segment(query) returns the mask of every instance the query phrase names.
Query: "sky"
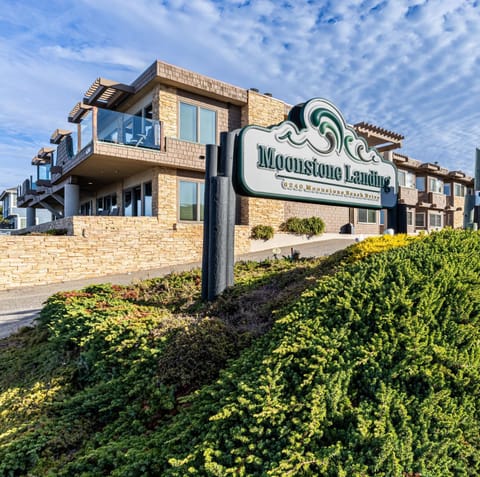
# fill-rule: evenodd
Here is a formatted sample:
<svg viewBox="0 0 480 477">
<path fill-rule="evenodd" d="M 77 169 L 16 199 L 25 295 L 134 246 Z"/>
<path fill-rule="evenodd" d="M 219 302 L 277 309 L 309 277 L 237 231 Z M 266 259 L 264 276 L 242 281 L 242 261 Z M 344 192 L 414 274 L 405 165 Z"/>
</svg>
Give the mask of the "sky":
<svg viewBox="0 0 480 477">
<path fill-rule="evenodd" d="M 401 153 L 424 162 L 435 162 L 451 170 L 462 170 L 473 176 L 476 146 L 480 148 L 480 0 L 289 0 L 285 1 L 255 0 L 2 0 L 0 14 L 0 191 L 19 184 L 34 172 L 31 161 L 41 147 L 49 146 L 49 138 L 56 128 L 72 129 L 67 120 L 68 114 L 96 78 L 102 77 L 129 84 L 157 59 L 245 88 L 257 88 L 293 105 L 315 97 L 324 98 L 336 104 L 349 124 L 365 121 L 405 136 Z"/>
</svg>

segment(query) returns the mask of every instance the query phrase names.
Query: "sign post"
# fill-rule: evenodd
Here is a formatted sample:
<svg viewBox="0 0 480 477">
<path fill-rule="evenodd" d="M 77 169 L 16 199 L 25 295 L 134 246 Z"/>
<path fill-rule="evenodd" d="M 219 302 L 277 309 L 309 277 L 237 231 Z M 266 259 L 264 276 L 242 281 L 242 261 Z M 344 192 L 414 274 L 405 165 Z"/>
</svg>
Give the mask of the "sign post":
<svg viewBox="0 0 480 477">
<path fill-rule="evenodd" d="M 204 242 L 202 266 L 202 299 L 212 300 L 233 283 L 235 205 L 235 193 L 246 196 L 375 209 L 394 209 L 397 204 L 398 183 L 396 166 L 378 153 L 375 148 L 370 148 L 364 138 L 358 136 L 354 128 L 346 123 L 340 112 L 332 103 L 320 98 L 315 98 L 292 108 L 287 121 L 268 128 L 252 125 L 231 133 L 221 133 L 221 146 L 207 145 L 204 212 Z"/>
</svg>

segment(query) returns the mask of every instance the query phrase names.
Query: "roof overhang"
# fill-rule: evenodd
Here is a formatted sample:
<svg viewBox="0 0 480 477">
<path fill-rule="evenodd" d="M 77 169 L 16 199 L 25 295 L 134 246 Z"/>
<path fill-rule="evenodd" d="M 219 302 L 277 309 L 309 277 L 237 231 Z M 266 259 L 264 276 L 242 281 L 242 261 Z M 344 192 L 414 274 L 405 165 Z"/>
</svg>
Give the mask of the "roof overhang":
<svg viewBox="0 0 480 477">
<path fill-rule="evenodd" d="M 101 107 L 107 109 L 113 108 L 131 95 L 135 94 L 135 88 L 132 86 L 110 80 L 103 78 L 97 78 L 85 93 L 83 101 L 88 105 Z"/>
<path fill-rule="evenodd" d="M 50 143 L 52 144 L 56 144 L 58 145 L 63 139 L 65 137 L 72 134 L 72 131 L 61 129 L 56 129 L 52 134 L 50 138 Z"/>
<path fill-rule="evenodd" d="M 81 102 L 78 102 L 70 112 L 68 117 L 68 121 L 72 123 L 80 123 L 82 120 L 86 115 L 93 107 L 85 104 Z"/>
<path fill-rule="evenodd" d="M 38 151 L 37 155 L 32 159 L 31 165 L 43 165 L 50 164 L 52 161 L 52 156 L 55 149 L 50 147 L 43 147 Z"/>
<path fill-rule="evenodd" d="M 354 125 L 355 130 L 366 139 L 369 146 L 374 147 L 380 152 L 383 152 L 401 148 L 404 136 L 380 127 L 365 122 L 361 122 Z"/>
</svg>

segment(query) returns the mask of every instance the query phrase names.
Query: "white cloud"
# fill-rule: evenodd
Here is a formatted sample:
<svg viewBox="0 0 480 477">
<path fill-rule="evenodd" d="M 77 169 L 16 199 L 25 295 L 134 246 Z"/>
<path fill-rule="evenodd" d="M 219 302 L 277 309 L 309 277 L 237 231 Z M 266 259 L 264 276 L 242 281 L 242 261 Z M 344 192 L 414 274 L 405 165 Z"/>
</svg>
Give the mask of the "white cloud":
<svg viewBox="0 0 480 477">
<path fill-rule="evenodd" d="M 271 0 L 156 0 L 104 0 L 81 0 L 67 5 L 59 0 L 23 1 L 5 0 L 6 4 L 0 13 L 0 130 L 4 131 L 0 142 L 8 145 L 17 130 L 24 139 L 19 150 L 1 149 L 3 161 L 11 171 L 20 163 L 23 149 L 27 166 L 33 155 L 48 139 L 51 132 L 62 125 L 69 111 L 96 77 L 101 76 L 129 83 L 157 58 L 246 88 L 256 87 L 292 104 L 316 96 L 326 97 L 338 105 L 349 122 L 369 121 L 405 135 L 405 153 L 424 161 L 438 161 L 447 168 L 473 171 L 474 146 L 480 146 L 479 118 L 480 6 L 470 0 L 349 0 L 338 2 L 317 1 L 279 2 Z M 45 138 L 34 148 L 31 141 Z M 15 164 L 7 157 L 15 152 Z"/>
</svg>

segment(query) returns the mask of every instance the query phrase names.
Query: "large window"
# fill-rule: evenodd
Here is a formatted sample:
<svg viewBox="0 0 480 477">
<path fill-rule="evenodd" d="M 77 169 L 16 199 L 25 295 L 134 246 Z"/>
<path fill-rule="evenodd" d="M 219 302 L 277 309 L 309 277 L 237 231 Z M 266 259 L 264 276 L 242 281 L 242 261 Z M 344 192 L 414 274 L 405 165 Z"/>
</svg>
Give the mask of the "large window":
<svg viewBox="0 0 480 477">
<path fill-rule="evenodd" d="M 361 223 L 375 224 L 377 223 L 376 216 L 376 210 L 366 209 L 358 209 L 358 222 Z"/>
<path fill-rule="evenodd" d="M 415 186 L 415 175 L 412 173 L 408 171 L 398 170 L 398 180 L 399 186 L 407 187 L 410 188 L 414 188 Z"/>
<path fill-rule="evenodd" d="M 434 213 L 429 213 L 429 221 L 430 227 L 442 227 L 442 214 Z"/>
<path fill-rule="evenodd" d="M 416 213 L 415 218 L 415 223 L 416 227 L 419 227 L 424 228 L 425 226 L 425 213 Z"/>
<path fill-rule="evenodd" d="M 417 177 L 416 180 L 416 189 L 420 192 L 424 192 L 425 190 L 425 177 Z"/>
<path fill-rule="evenodd" d="M 465 195 L 465 186 L 460 184 L 455 184 L 454 190 L 455 192 L 455 196 L 460 197 L 464 197 Z"/>
<path fill-rule="evenodd" d="M 447 196 L 451 196 L 451 184 L 449 183 L 445 183 L 443 193 Z"/>
<path fill-rule="evenodd" d="M 116 194 L 110 194 L 112 195 L 107 195 L 103 197 L 97 198 L 97 215 L 107 215 L 112 214 L 113 210 L 117 208 L 117 199 Z"/>
<path fill-rule="evenodd" d="M 203 221 L 204 215 L 204 183 L 195 181 L 182 181 L 179 182 L 179 219 L 183 221 Z"/>
<path fill-rule="evenodd" d="M 217 120 L 215 111 L 194 105 L 181 102 L 180 105 L 180 124 L 179 128 L 180 132 L 180 139 L 188 141 L 197 142 L 204 144 L 216 144 L 216 124 Z"/>
<path fill-rule="evenodd" d="M 439 193 L 443 193 L 444 185 L 442 180 L 435 178 L 430 177 L 429 180 L 429 192 Z"/>
<path fill-rule="evenodd" d="M 123 203 L 125 216 L 152 216 L 152 183 L 149 182 L 142 185 L 138 185 L 124 190 L 123 195 L 124 201 Z"/>
</svg>

